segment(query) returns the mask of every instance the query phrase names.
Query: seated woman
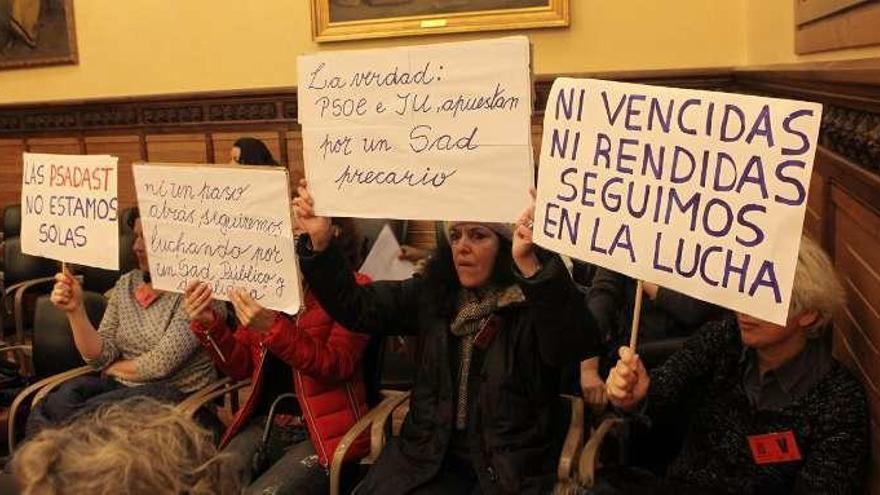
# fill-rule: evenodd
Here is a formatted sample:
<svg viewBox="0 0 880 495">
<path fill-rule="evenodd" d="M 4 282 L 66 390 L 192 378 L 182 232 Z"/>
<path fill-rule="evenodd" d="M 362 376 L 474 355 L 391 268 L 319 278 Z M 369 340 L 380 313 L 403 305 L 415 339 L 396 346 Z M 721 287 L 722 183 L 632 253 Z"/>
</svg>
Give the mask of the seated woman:
<svg viewBox="0 0 880 495">
<path fill-rule="evenodd" d="M 67 420 L 76 414 L 91 410 L 103 403 L 134 395 L 144 395 L 175 402 L 215 380 L 216 374 L 210 360 L 201 350 L 198 340 L 188 331 L 189 317 L 184 308 L 182 295 L 155 290 L 151 285 L 143 231 L 139 216 L 136 211 L 131 218 L 134 233 L 133 251 L 137 259 L 137 268 L 121 276 L 114 288 L 99 328 L 95 329 L 87 316 L 82 303 L 82 286 L 68 271 L 56 275 L 56 283 L 50 296 L 53 303 L 67 314 L 77 349 L 87 363 L 102 369 L 102 376 L 83 376 L 70 380 L 49 395 L 29 416 L 27 430 L 29 435 L 39 428 Z"/>
<path fill-rule="evenodd" d="M 356 491 L 358 495 L 373 493 L 544 493 L 552 488 L 567 422 L 559 394 L 560 367 L 580 360 L 593 350 L 597 339 L 589 325 L 583 297 L 575 287 L 558 257 L 538 253 L 531 242 L 533 206 L 524 213 L 511 242 L 512 230 L 507 224 L 456 222 L 446 224 L 450 241 L 431 258 L 424 276 L 403 281 L 358 285 L 345 263 L 333 238 L 330 219 L 314 215 L 314 202 L 303 180 L 294 204 L 300 226 L 309 236 L 301 236 L 298 242 L 302 270 L 310 287 L 329 314 L 349 329 L 361 332 L 420 335 L 420 357 L 408 413 L 399 437 L 392 439 Z"/>
<path fill-rule="evenodd" d="M 11 492 L 26 495 L 61 495 L 76 494 L 107 495 L 123 493 L 154 494 L 230 495 L 241 493 L 235 480 L 226 474 L 228 459 L 216 455 L 212 435 L 169 405 L 144 397 L 132 397 L 123 401 L 105 405 L 92 414 L 83 415 L 66 426 L 46 429 L 19 449 L 12 461 L 12 472 L 19 490 Z"/>
<path fill-rule="evenodd" d="M 643 489 L 647 493 L 679 493 L 683 490 L 736 493 L 859 493 L 858 486 L 863 482 L 868 451 L 868 420 L 865 394 L 859 382 L 831 356 L 830 341 L 824 334 L 834 314 L 844 306 L 844 293 L 829 258 L 814 241 L 802 237 L 787 323 L 784 327 L 742 314 L 705 325 L 683 348 L 649 376 L 639 358 L 628 347 L 621 347 L 619 360 L 606 381 L 610 403 L 629 412 L 642 405 L 654 428 L 661 428 L 688 411 L 689 425 L 682 448 L 663 479 L 637 479 L 630 473 L 606 472 L 605 481 L 624 494 Z"/>
<path fill-rule="evenodd" d="M 211 288 L 203 282 L 194 282 L 186 290 L 186 306 L 193 319 L 191 327 L 220 370 L 235 379 L 253 378 L 253 391 L 228 428 L 221 441 L 224 451 L 236 458 L 242 483 L 250 493 L 301 494 L 325 494 L 330 487 L 326 469 L 341 437 L 368 411 L 362 367 L 362 355 L 369 336 L 349 332 L 325 313 L 313 294 L 306 288 L 303 308 L 294 318 L 263 308 L 244 291 L 232 291 L 228 294 L 241 325 L 234 333 L 210 308 L 212 300 Z M 297 441 L 299 427 L 285 428 L 284 424 L 275 424 L 271 432 L 280 434 L 270 439 L 273 448 L 263 454 L 271 467 L 264 472 L 256 472 L 252 460 L 260 447 L 269 408 L 275 398 L 285 392 L 295 391 L 311 441 Z M 351 220 L 334 220 L 334 230 L 338 242 L 346 247 L 347 265 L 357 263 L 358 244 Z M 351 458 L 363 456 L 368 448 L 367 437 L 362 437 L 350 451 Z M 356 275 L 359 283 L 366 283 L 366 276 Z"/>
</svg>

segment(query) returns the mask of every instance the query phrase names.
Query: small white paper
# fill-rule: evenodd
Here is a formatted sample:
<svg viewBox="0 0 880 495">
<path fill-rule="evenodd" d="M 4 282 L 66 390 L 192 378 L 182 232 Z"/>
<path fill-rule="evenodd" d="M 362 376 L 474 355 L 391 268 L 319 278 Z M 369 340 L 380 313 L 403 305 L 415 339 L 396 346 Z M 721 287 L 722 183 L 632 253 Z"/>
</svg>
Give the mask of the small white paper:
<svg viewBox="0 0 880 495">
<path fill-rule="evenodd" d="M 399 258 L 400 246 L 389 225 L 385 224 L 381 230 L 359 271 L 375 281 L 384 280 L 404 280 L 410 278 L 414 271 L 414 263 Z"/>
</svg>

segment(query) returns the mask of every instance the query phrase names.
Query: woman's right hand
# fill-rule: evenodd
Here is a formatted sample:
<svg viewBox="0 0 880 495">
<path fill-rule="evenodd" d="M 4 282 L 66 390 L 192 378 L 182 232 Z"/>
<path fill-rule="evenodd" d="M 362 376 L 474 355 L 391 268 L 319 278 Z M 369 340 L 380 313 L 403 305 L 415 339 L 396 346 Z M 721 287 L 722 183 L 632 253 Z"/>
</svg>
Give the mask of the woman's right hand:
<svg viewBox="0 0 880 495">
<path fill-rule="evenodd" d="M 629 347 L 624 346 L 619 349 L 620 358 L 614 368 L 610 370 L 606 383 L 606 391 L 609 401 L 616 407 L 626 410 L 630 410 L 636 407 L 647 395 L 650 384 L 650 378 L 643 364 L 639 358 Z"/>
<path fill-rule="evenodd" d="M 196 321 L 206 327 L 213 323 L 215 316 L 214 311 L 210 308 L 213 301 L 211 287 L 205 283 L 200 281 L 193 281 L 185 288 L 185 308 L 191 319 Z"/>
<path fill-rule="evenodd" d="M 321 252 L 328 246 L 332 239 L 333 235 L 333 231 L 330 218 L 326 217 L 316 216 L 314 210 L 314 200 L 310 193 L 306 179 L 301 179 L 298 189 L 298 197 L 293 199 L 293 206 L 296 216 L 296 220 L 301 230 L 310 236 L 312 250 L 316 252 Z"/>
<path fill-rule="evenodd" d="M 77 310 L 82 308 L 83 300 L 83 291 L 80 283 L 65 267 L 63 272 L 55 274 L 56 282 L 51 293 L 50 298 L 51 302 L 58 308 L 67 313 L 72 313 Z"/>
</svg>

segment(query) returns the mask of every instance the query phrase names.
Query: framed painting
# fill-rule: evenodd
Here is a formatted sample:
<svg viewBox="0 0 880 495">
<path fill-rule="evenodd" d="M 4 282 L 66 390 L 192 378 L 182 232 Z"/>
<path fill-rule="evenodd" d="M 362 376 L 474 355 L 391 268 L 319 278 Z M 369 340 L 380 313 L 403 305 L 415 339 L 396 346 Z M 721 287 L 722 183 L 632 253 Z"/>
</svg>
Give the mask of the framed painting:
<svg viewBox="0 0 880 495">
<path fill-rule="evenodd" d="M 26 68 L 38 66 L 77 63 L 77 52 L 72 0 L 0 0 L 0 69 Z"/>
<path fill-rule="evenodd" d="M 568 26 L 570 21 L 569 8 L 570 0 L 311 0 L 313 39 L 320 42 L 460 32 L 557 27 Z"/>
</svg>

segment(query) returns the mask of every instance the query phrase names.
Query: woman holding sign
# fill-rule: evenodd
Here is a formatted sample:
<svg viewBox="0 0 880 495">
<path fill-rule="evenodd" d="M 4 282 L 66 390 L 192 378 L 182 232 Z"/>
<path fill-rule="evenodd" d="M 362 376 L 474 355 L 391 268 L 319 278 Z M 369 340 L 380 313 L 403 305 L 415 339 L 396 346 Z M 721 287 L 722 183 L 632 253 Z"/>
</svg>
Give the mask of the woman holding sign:
<svg viewBox="0 0 880 495">
<path fill-rule="evenodd" d="M 627 347 L 620 347 L 620 359 L 607 378 L 607 394 L 612 405 L 629 412 L 643 406 L 653 428 L 666 428 L 685 417 L 690 418 L 683 446 L 667 471 L 667 478 L 647 481 L 624 472 L 605 472 L 605 480 L 623 494 L 653 487 L 651 493 L 679 493 L 691 489 L 709 492 L 745 493 L 861 493 L 868 451 L 868 415 L 864 391 L 858 380 L 831 356 L 830 341 L 825 334 L 834 314 L 843 308 L 845 295 L 829 258 L 816 243 L 805 236 L 801 242 L 787 324 L 783 327 L 743 314 L 706 325 L 663 365 L 648 375 L 640 359 Z"/>
<path fill-rule="evenodd" d="M 29 435 L 41 427 L 69 420 L 71 416 L 95 409 L 99 405 L 135 395 L 143 395 L 171 401 L 177 401 L 211 383 L 217 375 L 210 361 L 200 348 L 198 341 L 188 330 L 189 318 L 184 308 L 181 295 L 152 289 L 141 221 L 136 211 L 130 220 L 134 236 L 133 249 L 138 268 L 122 275 L 116 284 L 99 327 L 95 328 L 89 320 L 83 306 L 83 294 L 81 284 L 67 270 L 56 275 L 56 283 L 51 294 L 51 302 L 67 314 L 77 349 L 86 362 L 102 370 L 102 376 L 82 376 L 69 381 L 50 394 L 30 415 L 27 430 Z"/>
<path fill-rule="evenodd" d="M 341 437 L 368 411 L 361 357 L 368 342 L 368 336 L 349 332 L 327 314 L 310 291 L 306 290 L 303 309 L 293 318 L 262 307 L 243 290 L 232 290 L 228 295 L 240 324 L 234 332 L 222 317 L 211 309 L 213 299 L 210 285 L 195 281 L 186 289 L 186 308 L 193 319 L 191 328 L 219 369 L 234 379 L 252 378 L 253 391 L 228 428 L 221 441 L 224 451 L 235 458 L 241 480 L 249 493 L 300 494 L 325 494 L 330 488 L 326 468 Z M 301 425 L 291 425 L 290 416 L 275 416 L 267 444 L 263 444 L 267 418 L 273 403 L 280 394 L 292 392 L 296 394 L 308 434 L 308 440 Z M 347 266 L 357 264 L 359 248 L 352 222 L 340 219 L 333 222 L 333 233 L 346 252 Z M 350 457 L 357 458 L 365 455 L 369 446 L 367 437 L 363 437 L 350 449 Z M 353 274 L 360 284 L 369 279 L 359 274 Z"/>
<path fill-rule="evenodd" d="M 514 233 L 506 223 L 453 222 L 445 224 L 450 243 L 438 249 L 422 278 L 358 285 L 333 241 L 331 219 L 314 215 L 314 199 L 303 182 L 294 205 L 301 228 L 309 235 L 300 237 L 298 247 L 304 276 L 328 313 L 347 327 L 358 332 L 419 335 L 421 355 L 407 417 L 399 437 L 392 439 L 355 493 L 359 494 L 448 493 L 545 493 L 552 488 L 567 422 L 558 396 L 560 367 L 580 360 L 596 347 L 596 336 L 590 326 L 582 295 L 570 279 L 560 259 L 537 250 L 532 242 L 533 205 L 522 215 Z"/>
</svg>

